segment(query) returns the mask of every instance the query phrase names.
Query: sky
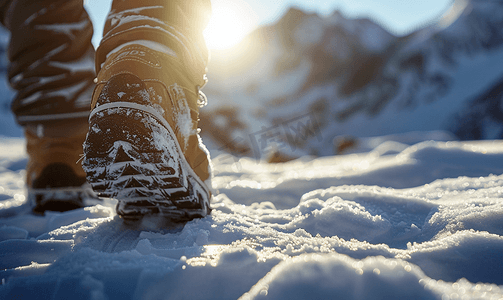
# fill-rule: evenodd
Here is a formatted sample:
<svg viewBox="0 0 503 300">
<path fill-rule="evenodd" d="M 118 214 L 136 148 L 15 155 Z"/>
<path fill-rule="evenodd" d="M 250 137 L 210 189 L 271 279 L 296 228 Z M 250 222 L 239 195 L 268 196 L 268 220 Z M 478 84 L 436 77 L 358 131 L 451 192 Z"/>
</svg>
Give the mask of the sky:
<svg viewBox="0 0 503 300">
<path fill-rule="evenodd" d="M 247 25 L 245 30 L 250 31 L 257 26 L 274 22 L 284 14 L 290 6 L 295 6 L 311 12 L 316 12 L 321 15 L 330 15 L 335 9 L 339 10 L 347 17 L 369 17 L 395 35 L 405 35 L 438 19 L 440 15 L 447 11 L 453 0 L 359 0 L 336 0 L 324 1 L 302 0 L 287 0 L 283 1 L 273 0 L 232 0 L 234 2 L 239 2 L 243 11 L 247 10 L 250 17 L 251 23 Z M 85 0 L 85 5 L 95 25 L 95 35 L 93 42 L 96 46 L 99 42 L 105 18 L 110 6 L 111 0 Z M 212 0 L 214 6 L 218 5 L 218 2 L 227 2 L 231 0 Z"/>
</svg>

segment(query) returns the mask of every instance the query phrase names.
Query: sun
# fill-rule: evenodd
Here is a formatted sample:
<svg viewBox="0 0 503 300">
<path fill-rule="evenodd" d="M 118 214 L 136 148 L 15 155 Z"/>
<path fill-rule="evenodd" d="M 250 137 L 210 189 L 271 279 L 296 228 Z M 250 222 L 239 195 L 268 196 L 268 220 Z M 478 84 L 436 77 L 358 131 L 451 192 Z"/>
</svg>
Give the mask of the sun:
<svg viewBox="0 0 503 300">
<path fill-rule="evenodd" d="M 257 26 L 258 21 L 256 15 L 248 4 L 242 0 L 212 0 L 212 15 L 208 25 L 203 34 L 209 49 L 222 50 L 231 48 L 237 44 L 252 30 Z"/>
</svg>

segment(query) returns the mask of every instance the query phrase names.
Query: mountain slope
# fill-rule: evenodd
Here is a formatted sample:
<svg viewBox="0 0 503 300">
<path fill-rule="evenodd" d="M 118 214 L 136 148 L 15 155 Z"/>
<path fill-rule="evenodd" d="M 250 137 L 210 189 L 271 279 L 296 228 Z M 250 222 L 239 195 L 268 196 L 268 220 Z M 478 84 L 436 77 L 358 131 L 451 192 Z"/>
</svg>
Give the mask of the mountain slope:
<svg viewBox="0 0 503 300">
<path fill-rule="evenodd" d="M 292 9 L 276 24 L 262 28 L 253 33 L 242 43 L 241 48 L 249 50 L 214 54 L 209 75 L 210 80 L 206 92 L 211 101 L 203 113 L 203 134 L 215 147 L 261 158 L 274 150 L 294 157 L 305 154 L 330 155 L 337 153 L 338 145 L 333 143 L 341 136 L 364 137 L 415 131 L 447 130 L 456 134 L 461 139 L 487 139 L 502 138 L 503 124 L 496 116 L 483 115 L 491 120 L 491 128 L 479 123 L 481 133 L 477 135 L 466 135 L 464 116 L 481 95 L 494 98 L 492 93 L 486 95 L 503 76 L 503 1 L 458 0 L 439 22 L 405 37 L 395 37 L 368 19 L 346 19 L 339 12 L 324 18 Z M 484 114 L 491 109 L 483 109 Z"/>
</svg>

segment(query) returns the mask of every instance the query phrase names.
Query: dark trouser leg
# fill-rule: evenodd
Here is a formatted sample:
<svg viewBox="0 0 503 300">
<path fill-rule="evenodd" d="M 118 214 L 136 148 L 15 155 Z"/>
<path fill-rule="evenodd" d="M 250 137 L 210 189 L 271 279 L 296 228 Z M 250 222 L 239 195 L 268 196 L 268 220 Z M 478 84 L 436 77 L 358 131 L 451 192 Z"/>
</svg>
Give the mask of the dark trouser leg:
<svg viewBox="0 0 503 300">
<path fill-rule="evenodd" d="M 79 118 L 87 118 L 90 105 L 90 98 L 89 91 L 93 84 L 94 74 L 93 68 L 94 52 L 91 42 L 92 32 L 92 25 L 84 8 L 82 0 L 13 0 L 7 1 L 3 0 L 1 22 L 11 33 L 11 38 L 8 50 L 8 57 L 10 61 L 8 76 L 11 86 L 17 91 L 17 95 L 12 104 L 12 109 L 16 116 L 17 121 L 22 125 L 50 121 L 58 119 Z"/>
<path fill-rule="evenodd" d="M 98 72 L 110 51 L 123 44 L 137 40 L 149 40 L 167 46 L 181 56 L 184 64 L 188 71 L 199 77 L 205 74 L 208 61 L 208 51 L 202 33 L 208 22 L 211 14 L 211 4 L 210 0 L 114 0 L 104 28 L 104 36 L 96 55 L 96 71 Z"/>
</svg>

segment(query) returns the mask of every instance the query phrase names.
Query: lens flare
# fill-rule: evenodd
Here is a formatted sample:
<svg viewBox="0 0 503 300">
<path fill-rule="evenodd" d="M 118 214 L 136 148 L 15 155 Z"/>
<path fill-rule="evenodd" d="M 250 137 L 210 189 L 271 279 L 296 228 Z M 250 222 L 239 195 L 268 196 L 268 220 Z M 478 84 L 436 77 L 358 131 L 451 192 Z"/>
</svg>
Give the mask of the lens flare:
<svg viewBox="0 0 503 300">
<path fill-rule="evenodd" d="M 258 20 L 256 15 L 248 4 L 241 0 L 212 0 L 212 16 L 207 27 L 203 33 L 209 49 L 222 50 L 231 48 L 237 44 L 251 31 L 257 26 Z"/>
</svg>

